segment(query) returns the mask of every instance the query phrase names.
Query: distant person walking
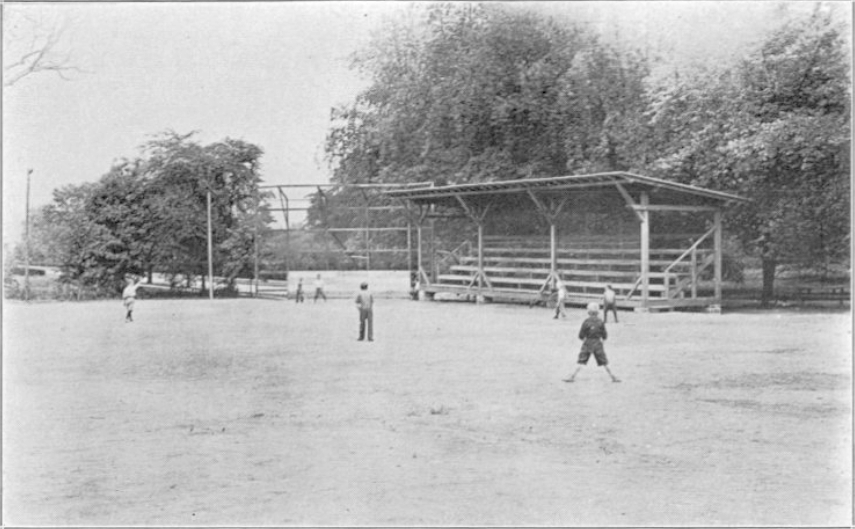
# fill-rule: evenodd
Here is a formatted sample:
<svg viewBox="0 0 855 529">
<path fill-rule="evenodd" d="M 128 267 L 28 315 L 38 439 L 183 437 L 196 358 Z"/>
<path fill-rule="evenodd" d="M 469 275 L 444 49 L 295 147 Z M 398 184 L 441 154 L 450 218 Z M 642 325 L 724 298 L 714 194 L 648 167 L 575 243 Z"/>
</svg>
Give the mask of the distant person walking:
<svg viewBox="0 0 855 529">
<path fill-rule="evenodd" d="M 557 295 L 554 319 L 558 319 L 560 314 L 562 318 L 566 318 L 565 301 L 566 301 L 567 293 L 566 287 L 562 281 L 560 279 L 556 280 Z"/>
<path fill-rule="evenodd" d="M 605 324 L 598 316 L 599 308 L 597 303 L 593 302 L 588 304 L 587 311 L 589 316 L 582 324 L 579 334 L 579 339 L 584 341 L 577 362 L 578 365 L 574 373 L 567 378 L 563 379 L 566 382 L 574 382 L 575 378 L 579 372 L 582 366 L 586 365 L 592 353 L 596 360 L 598 366 L 602 366 L 610 376 L 613 382 L 621 382 L 618 378 L 613 375 L 608 366 L 608 360 L 605 353 L 603 345 L 603 341 L 607 339 L 607 333 Z"/>
<path fill-rule="evenodd" d="M 295 294 L 295 302 L 298 303 L 304 302 L 304 298 L 303 279 L 299 278 Z"/>
<path fill-rule="evenodd" d="M 324 282 L 321 276 L 321 274 L 317 274 L 316 278 L 314 282 L 315 292 L 313 302 L 317 301 L 318 297 L 322 297 L 326 303 L 327 298 L 324 292 Z"/>
<path fill-rule="evenodd" d="M 615 323 L 618 323 L 618 319 L 616 307 L 616 292 L 612 289 L 611 285 L 606 285 L 604 292 L 603 300 L 604 308 L 604 323 L 608 322 L 607 321 L 608 313 L 611 310 L 613 314 Z"/>
<path fill-rule="evenodd" d="M 359 336 L 358 341 L 363 341 L 366 336 L 366 327 L 367 329 L 367 338 L 369 342 L 373 341 L 373 295 L 369 292 L 367 283 L 360 284 L 360 291 L 356 298 L 356 303 L 359 313 Z"/>
<path fill-rule="evenodd" d="M 136 293 L 137 289 L 141 286 L 142 280 L 134 281 L 132 277 L 126 280 L 126 285 L 123 290 L 122 295 L 123 302 L 126 312 L 125 322 L 133 322 L 133 319 L 132 315 L 134 308 Z"/>
</svg>

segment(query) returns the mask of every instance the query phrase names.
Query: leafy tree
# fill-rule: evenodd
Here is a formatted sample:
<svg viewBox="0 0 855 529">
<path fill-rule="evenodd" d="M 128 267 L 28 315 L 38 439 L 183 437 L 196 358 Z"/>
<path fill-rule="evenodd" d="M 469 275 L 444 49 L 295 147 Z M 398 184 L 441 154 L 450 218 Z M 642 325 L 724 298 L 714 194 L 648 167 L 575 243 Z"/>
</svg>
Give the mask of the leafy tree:
<svg viewBox="0 0 855 529">
<path fill-rule="evenodd" d="M 51 260 L 61 263 L 69 278 L 88 284 L 118 287 L 127 274 L 163 272 L 175 279 L 180 275 L 190 280 L 207 272 L 207 192 L 211 191 L 215 273 L 224 276 L 227 285 L 232 287 L 237 276 L 250 275 L 257 241 L 261 241 L 271 219 L 268 211 L 262 206 L 259 177 L 261 149 L 249 143 L 230 139 L 204 146 L 191 141 L 192 134 L 180 135 L 169 131 L 143 146 L 141 158 L 118 163 L 96 183 L 68 187 L 55 191 L 53 203 L 41 210 L 34 238 L 51 247 Z"/>
<path fill-rule="evenodd" d="M 622 148 L 624 136 L 631 135 L 644 107 L 644 78 L 648 69 L 643 59 L 602 44 L 596 37 L 576 27 L 564 27 L 534 14 L 488 5 L 431 4 L 422 12 L 417 24 L 393 23 L 367 50 L 355 56 L 355 66 L 372 77 L 372 84 L 358 95 L 354 104 L 335 109 L 326 148 L 337 182 L 391 182 L 432 181 L 456 183 L 566 174 L 570 170 L 617 169 L 631 166 L 630 153 Z"/>
<path fill-rule="evenodd" d="M 103 267 L 103 256 L 109 255 L 115 242 L 108 229 L 94 221 L 87 213 L 86 206 L 97 188 L 96 184 L 85 184 L 77 186 L 68 185 L 54 191 L 52 203 L 45 206 L 34 215 L 32 239 L 39 256 L 47 262 L 59 264 L 63 272 L 63 280 L 76 284 L 80 294 L 80 288 L 101 283 L 109 279 L 109 271 Z"/>
<path fill-rule="evenodd" d="M 775 271 L 781 261 L 814 265 L 848 259 L 850 210 L 849 195 L 849 159 L 850 141 L 848 59 L 841 34 L 828 15 L 818 11 L 808 18 L 791 21 L 772 34 L 757 50 L 731 70 L 677 83 L 654 94 L 648 114 L 653 147 L 660 155 L 650 167 L 665 177 L 738 193 L 752 199 L 751 203 L 735 207 L 730 213 L 731 225 L 744 245 L 763 259 L 763 303 L 772 299 Z"/>
<path fill-rule="evenodd" d="M 354 65 L 373 81 L 352 103 L 333 110 L 326 148 L 335 183 L 410 182 L 461 183 L 563 175 L 569 172 L 632 169 L 638 149 L 631 141 L 644 118 L 646 62 L 639 56 L 605 44 L 595 36 L 575 26 L 564 26 L 529 12 L 479 4 L 433 4 L 410 13 L 415 19 L 394 21 L 365 49 L 354 56 Z M 345 188 L 317 197 L 307 216 L 311 225 L 363 225 L 361 212 L 343 211 L 335 205 L 362 203 L 361 191 Z M 403 212 L 373 215 L 383 225 L 407 226 Z M 373 244 L 401 247 L 400 234 L 372 235 Z M 347 243 L 359 244 L 359 238 L 353 235 Z"/>
</svg>

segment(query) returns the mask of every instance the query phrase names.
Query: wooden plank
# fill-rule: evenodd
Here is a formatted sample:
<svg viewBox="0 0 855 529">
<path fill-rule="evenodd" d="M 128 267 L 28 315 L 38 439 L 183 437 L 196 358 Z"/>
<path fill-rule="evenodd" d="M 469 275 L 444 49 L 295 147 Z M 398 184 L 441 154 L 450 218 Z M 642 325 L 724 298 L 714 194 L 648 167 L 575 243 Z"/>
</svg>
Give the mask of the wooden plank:
<svg viewBox="0 0 855 529">
<path fill-rule="evenodd" d="M 618 255 L 640 255 L 640 249 L 589 248 L 570 249 L 564 248 L 559 248 L 556 253 L 560 254 L 570 255 L 589 254 Z M 524 255 L 534 254 L 549 255 L 549 248 L 507 248 L 485 247 L 485 253 L 490 254 L 501 254 Z M 679 249 L 650 249 L 651 255 L 682 255 L 687 250 Z M 713 249 L 698 249 L 698 253 L 713 253 Z"/>
<path fill-rule="evenodd" d="M 628 283 L 606 282 L 572 281 L 565 280 L 563 283 L 568 289 L 577 288 L 595 288 L 603 291 L 607 285 L 611 285 L 616 291 L 626 291 L 632 288 L 634 284 Z M 490 282 L 497 285 L 506 284 L 533 285 L 541 286 L 543 280 L 502 276 L 489 276 Z M 451 274 L 438 275 L 438 282 L 464 283 L 469 284 L 472 280 L 472 276 L 457 275 Z M 665 285 L 650 284 L 651 291 L 660 292 L 664 292 Z"/>
<path fill-rule="evenodd" d="M 714 207 L 708 206 L 692 206 L 670 205 L 634 205 L 630 207 L 637 212 L 644 211 L 673 212 L 712 212 L 718 210 Z"/>
<path fill-rule="evenodd" d="M 670 300 L 659 298 L 651 298 L 647 306 L 651 310 L 661 311 L 682 308 L 701 308 L 715 304 L 715 300 L 711 298 L 685 299 L 676 299 Z M 544 301 L 548 298 L 537 290 L 529 289 L 501 288 L 493 288 L 488 295 L 494 299 L 515 302 Z M 464 286 L 435 284 L 423 289 L 431 294 L 440 293 L 445 293 L 464 296 L 473 296 L 472 291 Z M 566 301 L 567 305 L 583 306 L 592 301 L 597 301 L 601 299 L 601 294 L 577 292 L 569 292 Z M 617 303 L 618 308 L 636 308 L 641 306 L 641 302 L 637 300 L 629 300 L 618 298 Z"/>
<path fill-rule="evenodd" d="M 610 270 L 590 270 L 568 269 L 560 269 L 556 271 L 563 276 L 586 276 L 629 277 L 636 278 L 638 274 L 637 270 L 630 271 Z M 501 274 L 512 274 L 517 273 L 544 278 L 548 276 L 550 272 L 548 269 L 541 268 L 506 267 L 496 266 L 487 266 L 483 269 L 488 273 Z M 459 272 L 465 274 L 470 274 L 477 271 L 477 267 L 470 265 L 452 265 L 449 269 L 453 272 Z M 651 272 L 649 277 L 660 279 L 664 277 L 666 273 L 660 272 Z"/>
<path fill-rule="evenodd" d="M 557 261 L 559 265 L 578 265 L 601 266 L 633 266 L 637 269 L 642 260 L 638 259 L 579 259 L 559 258 Z M 498 264 L 501 263 L 521 263 L 550 265 L 550 258 L 502 257 L 485 257 L 485 263 L 490 262 Z M 662 266 L 667 266 L 673 262 L 669 260 L 649 260 L 649 265 Z M 477 262 L 477 257 L 461 256 L 460 263 Z M 681 266 L 688 267 L 688 263 L 681 263 Z"/>
</svg>

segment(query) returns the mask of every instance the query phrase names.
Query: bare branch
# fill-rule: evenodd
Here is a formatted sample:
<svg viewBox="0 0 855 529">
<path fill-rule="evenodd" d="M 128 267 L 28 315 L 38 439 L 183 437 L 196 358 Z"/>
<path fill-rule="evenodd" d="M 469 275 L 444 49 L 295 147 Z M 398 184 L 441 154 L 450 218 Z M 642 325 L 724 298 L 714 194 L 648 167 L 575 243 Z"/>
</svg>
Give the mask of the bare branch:
<svg viewBox="0 0 855 529">
<path fill-rule="evenodd" d="M 7 51 L 3 71 L 3 86 L 8 87 L 12 86 L 24 78 L 35 73 L 44 72 L 55 72 L 61 79 L 70 80 L 69 72 L 85 72 L 72 63 L 70 50 L 63 51 L 59 50 L 66 28 L 62 23 L 50 25 L 39 19 L 22 14 L 16 24 L 8 23 L 13 27 L 5 28 L 4 47 Z M 16 50 L 21 55 L 16 59 L 9 59 L 8 55 L 14 55 L 16 44 L 20 47 L 25 47 L 25 50 Z"/>
</svg>

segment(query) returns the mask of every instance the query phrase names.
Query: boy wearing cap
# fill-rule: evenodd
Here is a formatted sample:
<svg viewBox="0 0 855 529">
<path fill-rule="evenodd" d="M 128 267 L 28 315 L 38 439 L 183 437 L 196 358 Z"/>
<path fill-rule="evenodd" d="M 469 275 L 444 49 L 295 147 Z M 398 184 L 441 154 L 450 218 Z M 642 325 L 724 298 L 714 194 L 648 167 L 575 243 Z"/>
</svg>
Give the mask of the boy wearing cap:
<svg viewBox="0 0 855 529">
<path fill-rule="evenodd" d="M 589 316 L 583 323 L 579 335 L 579 339 L 584 341 L 577 360 L 578 365 L 576 371 L 567 378 L 563 379 L 566 382 L 574 382 L 576 376 L 579 372 L 582 366 L 586 364 L 593 353 L 598 366 L 603 366 L 613 382 L 620 382 L 620 380 L 612 374 L 608 367 L 608 361 L 603 346 L 603 341 L 608 338 L 605 323 L 598 318 L 599 308 L 597 303 L 588 303 L 587 310 Z"/>
<path fill-rule="evenodd" d="M 369 292 L 367 283 L 360 284 L 360 291 L 356 298 L 356 304 L 359 311 L 359 336 L 358 341 L 365 340 L 365 332 L 367 326 L 367 337 L 369 342 L 373 341 L 373 295 Z"/>
</svg>

